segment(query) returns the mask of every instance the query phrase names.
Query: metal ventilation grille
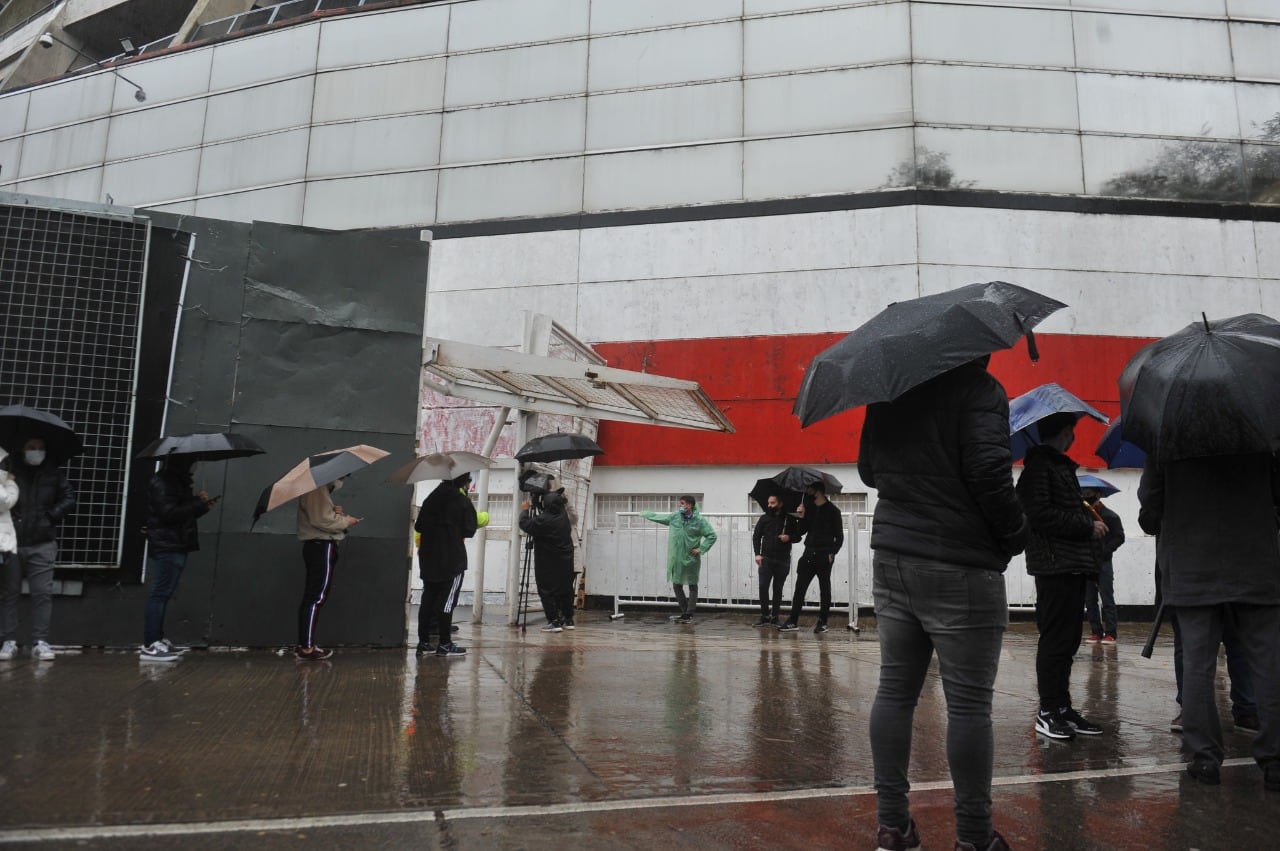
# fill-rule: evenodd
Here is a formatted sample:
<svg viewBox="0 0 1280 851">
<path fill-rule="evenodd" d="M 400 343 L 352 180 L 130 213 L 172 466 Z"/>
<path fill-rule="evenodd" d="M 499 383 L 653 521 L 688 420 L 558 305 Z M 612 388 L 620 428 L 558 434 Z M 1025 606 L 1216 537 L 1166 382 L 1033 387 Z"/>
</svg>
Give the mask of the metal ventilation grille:
<svg viewBox="0 0 1280 851">
<path fill-rule="evenodd" d="M 146 262 L 148 224 L 133 219 L 14 205 L 0 205 L 0 404 L 22 404 L 56 413 L 81 435 L 86 451 L 65 465 L 79 504 L 59 529 L 59 566 L 117 567 L 121 548 L 141 300 Z"/>
</svg>

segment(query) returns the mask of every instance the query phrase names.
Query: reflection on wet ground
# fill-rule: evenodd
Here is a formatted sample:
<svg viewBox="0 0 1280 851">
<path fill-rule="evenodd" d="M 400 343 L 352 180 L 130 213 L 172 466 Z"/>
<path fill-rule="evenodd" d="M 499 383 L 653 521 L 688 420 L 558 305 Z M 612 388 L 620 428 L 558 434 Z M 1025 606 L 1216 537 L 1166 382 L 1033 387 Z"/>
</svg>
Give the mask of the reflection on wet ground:
<svg viewBox="0 0 1280 851">
<path fill-rule="evenodd" d="M 54 664 L 21 659 L 0 665 L 0 842 L 32 847 L 157 848 L 293 847 L 305 835 L 308 847 L 525 847 L 606 842 L 619 847 L 874 847 L 875 818 L 866 723 L 877 680 L 878 645 L 872 619 L 860 635 L 837 628 L 824 635 L 751 629 L 748 613 L 707 614 L 690 626 L 672 625 L 663 614 L 630 613 L 623 621 L 587 611 L 574 632 L 521 634 L 500 621 L 464 626 L 459 640 L 470 652 L 457 661 L 388 650 L 341 650 L 328 662 L 303 664 L 269 652 L 192 652 L 175 664 L 144 662 L 125 652 L 65 653 Z M 1033 735 L 1035 627 L 1015 623 L 1004 646 L 996 705 L 996 823 L 1017 849 L 1271 847 L 1280 794 L 1265 793 L 1245 735 L 1227 732 L 1228 762 L 1220 788 L 1199 786 L 1180 772 L 1179 738 L 1167 729 L 1174 714 L 1171 647 L 1166 636 L 1151 661 L 1138 657 L 1143 625 L 1123 629 L 1119 646 L 1083 646 L 1072 679 L 1077 706 L 1109 731 L 1105 736 L 1060 744 Z M 945 707 L 938 679 L 929 679 L 916 715 L 913 806 L 927 848 L 952 848 L 954 828 L 944 747 Z"/>
</svg>

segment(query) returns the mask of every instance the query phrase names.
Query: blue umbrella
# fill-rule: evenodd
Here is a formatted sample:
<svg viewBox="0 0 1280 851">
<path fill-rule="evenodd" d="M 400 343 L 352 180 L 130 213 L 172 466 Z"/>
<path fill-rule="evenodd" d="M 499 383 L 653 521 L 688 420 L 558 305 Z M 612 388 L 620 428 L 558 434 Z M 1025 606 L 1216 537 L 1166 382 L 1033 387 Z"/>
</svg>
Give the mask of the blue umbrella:
<svg viewBox="0 0 1280 851">
<path fill-rule="evenodd" d="M 1029 449 L 1041 442 L 1036 424 L 1041 420 L 1055 413 L 1074 413 L 1078 417 L 1087 415 L 1105 424 L 1109 422 L 1106 416 L 1057 384 L 1051 383 L 1034 388 L 1010 401 L 1010 428 L 1012 457 L 1015 462 L 1024 457 Z"/>
<path fill-rule="evenodd" d="M 1089 488 L 1098 490 L 1102 496 L 1109 496 L 1113 494 L 1118 493 L 1120 489 L 1103 479 L 1092 474 L 1078 474 L 1077 477 L 1081 490 Z"/>
<path fill-rule="evenodd" d="M 1109 469 L 1122 468 L 1144 468 L 1147 454 L 1139 447 L 1123 438 L 1121 426 L 1122 418 L 1117 416 L 1104 432 L 1095 452 L 1101 458 L 1105 460 Z"/>
</svg>

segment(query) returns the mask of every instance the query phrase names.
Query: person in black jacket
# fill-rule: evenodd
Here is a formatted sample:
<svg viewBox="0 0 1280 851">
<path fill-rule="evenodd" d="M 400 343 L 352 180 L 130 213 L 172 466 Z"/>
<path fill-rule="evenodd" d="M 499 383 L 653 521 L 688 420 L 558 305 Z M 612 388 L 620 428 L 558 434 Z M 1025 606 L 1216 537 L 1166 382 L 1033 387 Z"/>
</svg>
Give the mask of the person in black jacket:
<svg viewBox="0 0 1280 851">
<path fill-rule="evenodd" d="M 844 521 L 839 509 L 826 498 L 825 485 L 820 481 L 807 487 L 800 511 L 801 516 L 796 531 L 804 537 L 804 550 L 797 566 L 797 579 L 793 594 L 792 606 L 786 622 L 778 627 L 779 631 L 797 631 L 799 617 L 803 608 L 808 587 L 814 578 L 818 578 L 820 593 L 820 610 L 814 633 L 828 632 L 827 622 L 831 603 L 831 573 L 836 555 L 842 547 L 844 539 Z"/>
<path fill-rule="evenodd" d="M 459 658 L 466 651 L 451 640 L 452 614 L 457 602 L 467 564 L 466 539 L 474 537 L 478 529 L 477 513 L 466 493 L 471 481 L 471 473 L 465 473 L 453 479 L 442 481 L 425 499 L 420 509 L 414 528 L 421 535 L 418 552 L 420 574 L 424 585 L 419 612 L 419 642 L 416 653 L 420 656 L 431 652 L 430 627 L 433 621 L 439 633 L 439 643 L 434 650 L 436 657 Z"/>
<path fill-rule="evenodd" d="M 782 500 L 775 494 L 767 498 L 765 511 L 758 519 L 753 531 L 752 541 L 758 573 L 760 596 L 760 619 L 753 625 L 759 627 L 778 624 L 783 587 L 791 568 L 791 546 L 800 536 L 797 519 L 786 512 Z"/>
<path fill-rule="evenodd" d="M 1085 602 L 1086 616 L 1091 626 L 1091 635 L 1085 642 L 1092 644 L 1100 643 L 1114 645 L 1116 641 L 1117 617 L 1114 593 L 1114 577 L 1113 554 L 1126 540 L 1121 518 L 1102 503 L 1100 490 L 1093 488 L 1083 488 L 1082 494 L 1085 501 L 1106 525 L 1108 530 L 1106 536 L 1099 540 L 1099 572 L 1096 578 L 1086 581 Z"/>
<path fill-rule="evenodd" d="M 25 441 L 22 452 L 7 459 L 19 489 L 18 502 L 10 512 L 16 529 L 18 547 L 16 556 L 7 560 L 0 585 L 0 640 L 7 644 L 15 641 L 18 622 L 18 603 L 24 574 L 28 582 L 31 600 L 32 657 L 41 661 L 53 661 L 57 655 L 47 641 L 51 624 L 54 569 L 58 551 L 57 530 L 63 519 L 76 505 L 75 496 L 64 470 L 48 455 L 43 438 L 33 437 Z"/>
<path fill-rule="evenodd" d="M 1146 533 L 1155 535 L 1161 598 L 1176 613 L 1183 657 L 1181 724 L 1185 745 L 1192 755 L 1187 773 L 1204 784 L 1217 785 L 1225 752 L 1217 706 L 1218 649 L 1228 624 L 1234 625 L 1236 644 L 1252 677 L 1259 733 L 1252 742 L 1252 755 L 1263 772 L 1265 789 L 1280 792 L 1280 654 L 1276 651 L 1280 629 L 1280 540 L 1277 535 L 1277 519 L 1280 508 L 1280 458 L 1261 453 L 1161 461 L 1148 456 L 1139 489 L 1139 524 Z"/>
<path fill-rule="evenodd" d="M 1028 451 L 1023 471 L 1016 490 L 1031 526 L 1025 564 L 1036 585 L 1036 620 L 1039 633 L 1036 666 L 1040 707 L 1035 720 L 1035 732 L 1053 740 L 1071 740 L 1078 734 L 1099 736 L 1104 730 L 1080 714 L 1071 703 L 1070 680 L 1073 658 L 1081 643 L 1081 612 L 1084 606 L 1086 581 L 1098 575 L 1099 547 L 1109 528 L 1086 507 L 1076 474 L 1077 464 L 1064 453 L 1073 444 L 1076 413 L 1056 413 L 1037 422 L 1041 443 Z"/>
<path fill-rule="evenodd" d="M 535 581 L 547 620 L 543 632 L 559 632 L 565 629 L 574 629 L 574 602 L 573 598 L 574 552 L 571 523 L 567 513 L 562 489 L 545 494 L 542 498 L 542 511 L 532 513 L 530 500 L 523 501 L 519 522 L 520 529 L 533 540 Z"/>
<path fill-rule="evenodd" d="M 1004 569 L 1025 543 L 1028 525 L 1013 488 L 1007 393 L 986 370 L 987 357 L 951 370 L 916 387 L 891 402 L 870 405 L 862 435 L 857 467 L 864 483 L 878 490 L 872 534 L 875 612 L 881 652 L 880 681 L 869 721 L 879 822 L 878 847 L 892 851 L 920 847 L 920 838 L 909 810 L 908 793 L 913 717 L 933 653 L 937 653 L 948 715 L 946 746 L 954 790 L 958 849 L 1003 849 L 1008 847 L 992 826 L 991 784 L 993 761 L 992 706 L 994 686 L 1008 615 Z"/>
<path fill-rule="evenodd" d="M 168 602 L 177 590 L 189 553 L 199 550 L 197 519 L 209 512 L 214 501 L 204 489 L 194 494 L 192 482 L 196 463 L 187 457 L 177 456 L 165 460 L 148 484 L 145 526 L 153 585 L 145 606 L 143 643 L 139 653 L 141 658 L 162 661 L 176 660 L 180 654 L 165 637 L 164 624 Z"/>
</svg>

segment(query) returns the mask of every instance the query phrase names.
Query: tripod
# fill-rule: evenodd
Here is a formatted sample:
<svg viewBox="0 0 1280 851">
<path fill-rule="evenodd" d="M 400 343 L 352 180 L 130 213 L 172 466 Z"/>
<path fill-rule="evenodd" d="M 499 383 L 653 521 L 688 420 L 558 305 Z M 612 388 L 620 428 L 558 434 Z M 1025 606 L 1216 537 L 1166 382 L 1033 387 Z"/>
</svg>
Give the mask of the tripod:
<svg viewBox="0 0 1280 851">
<path fill-rule="evenodd" d="M 524 537 L 525 541 L 518 597 L 518 602 L 521 613 L 521 632 L 526 634 L 529 608 L 530 584 L 530 578 L 534 553 L 534 538 L 526 533 Z M 536 516 L 538 509 L 535 499 L 531 498 L 529 511 L 531 516 Z"/>
</svg>

